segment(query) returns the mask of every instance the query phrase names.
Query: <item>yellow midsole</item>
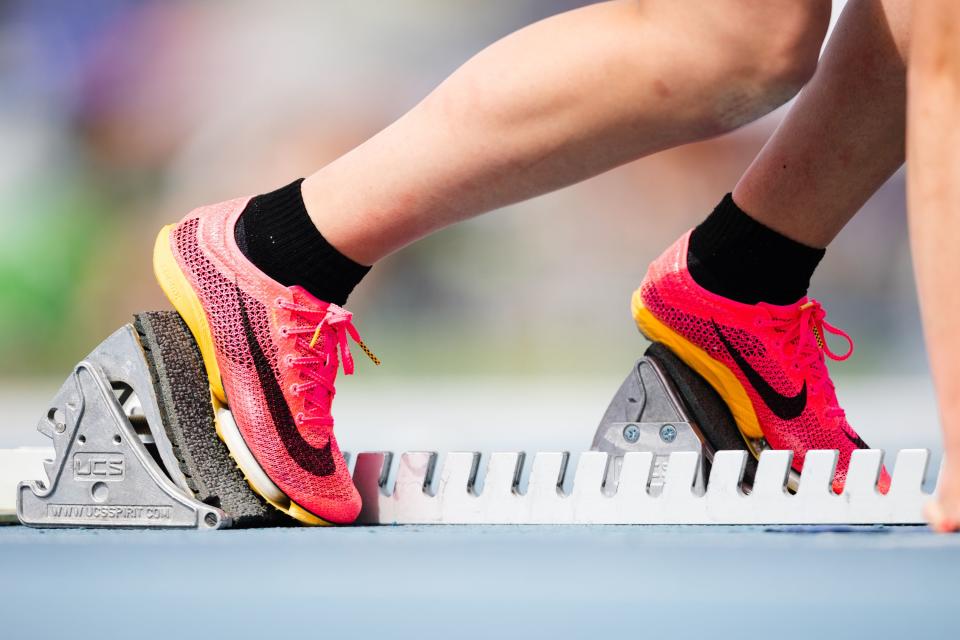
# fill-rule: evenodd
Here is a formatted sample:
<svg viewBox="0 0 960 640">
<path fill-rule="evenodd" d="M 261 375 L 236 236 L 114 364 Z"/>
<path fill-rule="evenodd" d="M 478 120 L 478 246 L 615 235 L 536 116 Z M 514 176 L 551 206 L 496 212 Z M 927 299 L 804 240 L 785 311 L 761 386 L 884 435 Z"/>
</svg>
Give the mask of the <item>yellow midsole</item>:
<svg viewBox="0 0 960 640">
<path fill-rule="evenodd" d="M 221 405 L 228 408 L 227 401 L 217 360 L 213 338 L 206 315 L 199 298 L 180 268 L 173 254 L 170 239 L 170 234 L 176 225 L 167 225 L 161 229 L 156 239 L 153 256 L 153 264 L 155 277 L 166 296 L 188 326 L 201 352 L 208 378 L 214 406 Z M 277 509 L 307 525 L 327 525 L 332 524 L 315 515 L 293 501 L 289 499 L 289 505 L 283 505 L 270 499 L 248 479 L 248 483 L 252 490 Z M 218 437 L 226 443 L 220 432 L 219 420 L 217 426 Z M 230 452 L 235 462 L 237 458 Z"/>
<path fill-rule="evenodd" d="M 756 413 L 744 387 L 727 366 L 713 358 L 703 350 L 662 323 L 645 307 L 639 289 L 633 294 L 631 302 L 632 312 L 639 329 L 648 339 L 664 344 L 709 383 L 726 402 L 744 438 L 759 439 L 764 437 Z"/>
<path fill-rule="evenodd" d="M 189 327 L 200 349 L 207 373 L 211 391 L 218 400 L 226 406 L 227 401 L 218 364 L 216 359 L 214 342 L 207 318 L 200 301 L 193 288 L 180 268 L 173 254 L 170 239 L 170 235 L 175 225 L 166 225 L 158 234 L 154 248 L 153 263 L 155 277 L 166 296 Z"/>
</svg>

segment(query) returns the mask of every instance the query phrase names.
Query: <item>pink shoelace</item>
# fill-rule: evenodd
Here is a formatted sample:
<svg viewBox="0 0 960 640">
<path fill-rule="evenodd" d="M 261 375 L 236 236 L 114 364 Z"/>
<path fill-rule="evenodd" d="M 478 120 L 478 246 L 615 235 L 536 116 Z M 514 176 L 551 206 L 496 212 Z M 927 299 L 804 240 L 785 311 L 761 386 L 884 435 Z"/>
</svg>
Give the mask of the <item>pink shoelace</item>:
<svg viewBox="0 0 960 640">
<path fill-rule="evenodd" d="M 848 359 L 854 351 L 854 344 L 851 337 L 844 331 L 825 321 L 826 313 L 818 301 L 812 299 L 796 308 L 795 312 L 784 316 L 781 309 L 771 310 L 771 318 L 768 324 L 783 332 L 782 347 L 787 358 L 793 357 L 793 368 L 809 372 L 809 389 L 812 394 L 819 394 L 828 389 L 833 394 L 834 387 L 825 364 L 824 355 L 835 361 L 842 361 Z M 832 351 L 826 341 L 825 332 L 844 338 L 848 344 L 848 350 L 841 355 Z M 846 414 L 835 402 L 826 409 L 826 415 L 837 418 L 843 418 Z M 786 352 L 787 345 L 796 345 L 792 353 Z"/>
<path fill-rule="evenodd" d="M 288 366 L 298 367 L 305 382 L 293 384 L 290 389 L 291 393 L 304 396 L 304 411 L 294 416 L 298 426 L 313 425 L 319 427 L 333 428 L 333 419 L 330 409 L 335 394 L 334 377 L 321 370 L 329 366 L 331 355 L 340 362 L 346 375 L 354 374 L 354 362 L 349 346 L 348 337 L 352 339 L 377 366 L 381 362 L 364 343 L 352 321 L 352 313 L 332 303 L 326 309 L 320 310 L 290 302 L 278 301 L 278 306 L 308 321 L 307 326 L 281 328 L 281 335 L 295 338 L 297 349 L 305 355 L 299 356 L 288 355 L 285 361 Z M 334 341 L 328 341 L 325 337 L 333 334 Z M 324 328 L 331 330 L 324 336 Z M 315 329 L 308 326 L 315 322 Z"/>
</svg>

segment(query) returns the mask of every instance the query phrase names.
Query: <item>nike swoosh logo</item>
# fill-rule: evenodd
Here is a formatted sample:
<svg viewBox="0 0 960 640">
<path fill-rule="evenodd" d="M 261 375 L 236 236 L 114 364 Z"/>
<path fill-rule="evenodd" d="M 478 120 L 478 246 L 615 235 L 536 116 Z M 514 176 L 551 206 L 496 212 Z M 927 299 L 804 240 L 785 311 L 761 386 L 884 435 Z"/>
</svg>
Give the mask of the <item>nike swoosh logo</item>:
<svg viewBox="0 0 960 640">
<path fill-rule="evenodd" d="M 716 321 L 711 318 L 711 323 L 718 337 L 731 357 L 772 413 L 781 419 L 788 420 L 799 417 L 803 412 L 806 406 L 807 396 L 807 388 L 805 380 L 799 393 L 793 396 L 786 396 L 776 391 L 750 364 L 746 359 L 730 342 L 724 335 Z"/>
<path fill-rule="evenodd" d="M 864 440 L 859 436 L 851 436 L 847 431 L 847 430 L 842 428 L 841 430 L 847 439 L 857 447 L 857 449 L 868 449 L 870 448 Z"/>
<path fill-rule="evenodd" d="M 254 332 L 241 290 L 236 288 L 243 329 L 258 377 L 261 382 L 268 409 L 285 448 L 296 464 L 313 475 L 322 477 L 333 475 L 336 467 L 332 454 L 330 441 L 323 447 L 315 447 L 305 440 L 296 425 L 273 369 Z"/>
</svg>

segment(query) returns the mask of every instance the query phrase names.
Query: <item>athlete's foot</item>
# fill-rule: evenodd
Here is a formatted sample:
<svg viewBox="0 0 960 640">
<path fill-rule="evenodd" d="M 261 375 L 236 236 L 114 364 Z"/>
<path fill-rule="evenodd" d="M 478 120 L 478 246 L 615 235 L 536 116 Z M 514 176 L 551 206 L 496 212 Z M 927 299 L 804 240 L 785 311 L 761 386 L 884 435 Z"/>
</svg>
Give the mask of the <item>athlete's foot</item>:
<svg viewBox="0 0 960 640">
<path fill-rule="evenodd" d="M 649 339 L 666 345 L 709 382 L 726 401 L 750 450 L 757 454 L 764 447 L 794 451 L 793 468 L 799 473 L 808 450 L 835 449 L 840 453 L 832 488 L 839 494 L 842 490 L 853 450 L 868 447 L 851 427 L 840 407 L 823 356 L 842 361 L 852 353 L 853 344 L 848 335 L 826 323 L 824 310 L 817 301 L 805 298 L 786 306 L 764 304 L 747 305 L 714 294 L 695 283 L 687 268 L 689 231 L 650 266 L 643 282 L 632 298 L 632 310 L 639 329 Z M 831 351 L 826 341 L 826 332 L 841 336 L 849 342 L 849 350 L 841 356 Z M 891 478 L 883 469 L 877 484 L 880 491 L 886 493 Z"/>
<path fill-rule="evenodd" d="M 349 312 L 336 305 L 321 301 L 299 286 L 286 287 L 266 275 L 245 257 L 235 241 L 234 228 L 249 199 L 244 198 L 197 209 L 178 224 L 165 227 L 158 236 L 154 256 L 154 269 L 162 289 L 189 326 L 200 347 L 208 372 L 214 403 L 230 410 L 218 412 L 218 431 L 254 490 L 275 506 L 304 523 L 351 523 L 359 513 L 361 502 L 335 438 L 331 410 L 335 380 L 341 361 L 346 374 L 354 371 L 347 338 L 360 342 Z"/>
<path fill-rule="evenodd" d="M 926 518 L 932 529 L 941 533 L 960 531 L 960 471 L 950 461 L 956 457 L 947 452 L 941 476 L 939 480 L 936 494 L 926 506 L 924 512 Z"/>
</svg>

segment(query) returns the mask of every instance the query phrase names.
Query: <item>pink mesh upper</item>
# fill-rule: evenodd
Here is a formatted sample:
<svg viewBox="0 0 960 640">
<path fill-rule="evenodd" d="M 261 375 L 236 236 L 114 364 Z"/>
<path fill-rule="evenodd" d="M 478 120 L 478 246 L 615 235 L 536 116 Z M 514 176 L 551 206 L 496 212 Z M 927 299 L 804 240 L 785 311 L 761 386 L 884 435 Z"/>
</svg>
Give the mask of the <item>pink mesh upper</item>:
<svg viewBox="0 0 960 640">
<path fill-rule="evenodd" d="M 324 317 L 339 317 L 346 311 L 313 298 L 300 287 L 286 288 L 259 271 L 241 254 L 233 238 L 234 223 L 246 204 L 245 198 L 201 208 L 190 213 L 175 229 L 170 238 L 175 257 L 201 301 L 210 326 L 228 403 L 244 440 L 267 475 L 292 500 L 324 520 L 337 523 L 353 522 L 360 510 L 360 500 L 334 436 L 330 408 L 339 361 L 342 325 L 325 324 L 313 349 L 308 341 Z"/>
<path fill-rule="evenodd" d="M 806 451 L 820 449 L 835 449 L 840 452 L 833 488 L 838 493 L 842 490 L 852 451 L 865 446 L 849 424 L 839 404 L 813 327 L 810 312 L 804 313 L 804 307 L 819 306 L 805 298 L 792 305 L 782 306 L 764 304 L 746 305 L 716 295 L 700 287 L 690 276 L 686 263 L 689 231 L 650 265 L 640 290 L 644 306 L 660 321 L 722 363 L 735 374 L 745 389 L 756 413 L 765 438 L 772 448 L 794 450 L 794 468 L 801 471 Z M 798 395 L 806 385 L 806 406 L 796 418 L 784 419 L 774 414 L 732 356 L 724 340 L 778 393 L 789 397 Z M 885 492 L 889 485 L 889 475 L 883 469 L 879 484 L 880 489 Z"/>
</svg>

